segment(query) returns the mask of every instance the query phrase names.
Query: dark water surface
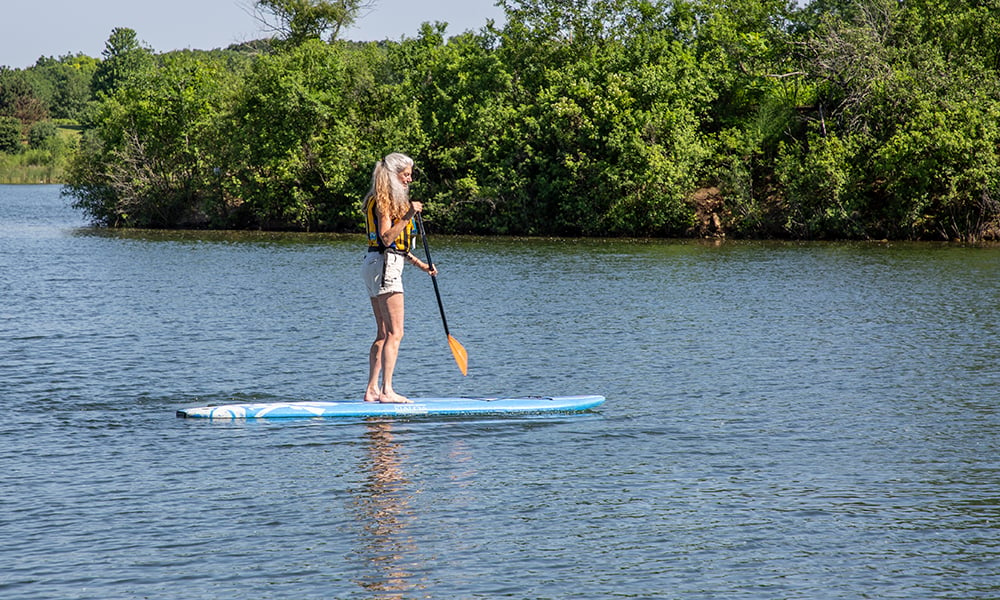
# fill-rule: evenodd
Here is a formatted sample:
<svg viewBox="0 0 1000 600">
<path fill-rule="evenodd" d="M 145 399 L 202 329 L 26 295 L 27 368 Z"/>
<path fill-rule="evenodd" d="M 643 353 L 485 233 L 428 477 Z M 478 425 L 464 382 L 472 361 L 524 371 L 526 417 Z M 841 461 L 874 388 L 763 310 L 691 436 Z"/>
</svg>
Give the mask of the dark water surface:
<svg viewBox="0 0 1000 600">
<path fill-rule="evenodd" d="M 361 396 L 373 323 L 359 277 L 360 236 L 122 232 L 93 231 L 52 186 L 0 187 L 0 571 L 0 597 L 5 599 L 652 598 L 999 598 L 1000 587 L 1000 247 L 917 244 L 819 244 L 431 239 L 452 334 L 470 351 L 470 376 L 461 377 L 445 342 L 430 281 L 413 268 L 406 273 L 408 319 L 396 389 L 409 395 L 605 394 L 609 401 L 595 413 L 551 418 L 217 423 L 175 418 L 177 408 L 246 399 L 321 400 Z"/>
</svg>

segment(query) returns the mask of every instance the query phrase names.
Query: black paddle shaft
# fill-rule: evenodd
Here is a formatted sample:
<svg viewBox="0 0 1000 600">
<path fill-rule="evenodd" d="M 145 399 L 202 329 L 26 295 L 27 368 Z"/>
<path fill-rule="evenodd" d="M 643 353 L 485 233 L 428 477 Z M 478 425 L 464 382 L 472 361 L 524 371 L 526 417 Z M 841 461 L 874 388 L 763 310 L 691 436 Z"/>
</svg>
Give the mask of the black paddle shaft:
<svg viewBox="0 0 1000 600">
<path fill-rule="evenodd" d="M 417 212 L 416 215 L 419 231 L 423 244 L 425 250 L 425 254 L 429 268 L 433 270 L 434 264 L 432 260 L 427 239 L 426 230 L 423 221 L 421 213 Z M 432 275 L 432 280 L 446 336 L 450 336 L 442 301 L 437 281 L 435 275 Z"/>
</svg>

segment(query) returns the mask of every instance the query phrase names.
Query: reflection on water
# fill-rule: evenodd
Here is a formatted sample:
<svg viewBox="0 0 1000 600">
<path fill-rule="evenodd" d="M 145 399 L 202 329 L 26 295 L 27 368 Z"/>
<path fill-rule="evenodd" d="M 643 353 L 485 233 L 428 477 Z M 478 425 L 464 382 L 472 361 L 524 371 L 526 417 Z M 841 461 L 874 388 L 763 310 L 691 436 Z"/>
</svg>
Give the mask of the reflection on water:
<svg viewBox="0 0 1000 600">
<path fill-rule="evenodd" d="M 365 534 L 360 540 L 359 554 L 369 567 L 358 584 L 374 594 L 373 598 L 381 600 L 394 600 L 406 597 L 406 593 L 422 587 L 415 580 L 408 560 L 417 554 L 416 542 L 407 530 L 414 519 L 411 503 L 415 492 L 403 469 L 403 456 L 399 444 L 393 440 L 392 422 L 373 419 L 368 421 L 366 435 L 369 464 L 362 467 L 367 467 L 368 479 L 358 495 L 357 502 Z"/>
<path fill-rule="evenodd" d="M 476 474 L 478 473 L 467 442 L 463 440 L 456 440 L 450 449 L 448 457 L 451 464 L 455 471 L 451 472 L 449 476 L 452 483 L 459 489 L 466 489 L 470 487 Z"/>
</svg>

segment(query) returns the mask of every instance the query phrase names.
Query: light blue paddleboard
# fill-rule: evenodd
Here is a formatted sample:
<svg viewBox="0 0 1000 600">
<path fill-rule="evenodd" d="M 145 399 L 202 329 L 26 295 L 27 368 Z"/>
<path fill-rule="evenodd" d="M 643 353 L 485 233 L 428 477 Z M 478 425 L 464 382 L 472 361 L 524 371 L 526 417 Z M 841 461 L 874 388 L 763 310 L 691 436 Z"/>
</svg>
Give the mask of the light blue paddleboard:
<svg viewBox="0 0 1000 600">
<path fill-rule="evenodd" d="M 340 401 L 249 403 L 201 407 L 178 410 L 176 416 L 189 418 L 228 419 L 348 417 L 406 417 L 436 415 L 440 416 L 533 414 L 583 411 L 601 405 L 606 399 L 601 395 L 581 395 L 577 396 L 486 398 L 413 398 L 411 404 L 386 404 L 357 401 Z"/>
</svg>

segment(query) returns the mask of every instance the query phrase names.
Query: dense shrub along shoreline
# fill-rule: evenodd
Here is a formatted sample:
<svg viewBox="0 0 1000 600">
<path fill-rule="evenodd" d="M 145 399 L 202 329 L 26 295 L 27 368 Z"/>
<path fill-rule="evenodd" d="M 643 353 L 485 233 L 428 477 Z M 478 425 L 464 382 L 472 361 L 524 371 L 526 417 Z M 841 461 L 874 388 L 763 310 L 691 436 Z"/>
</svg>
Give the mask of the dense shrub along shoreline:
<svg viewBox="0 0 1000 600">
<path fill-rule="evenodd" d="M 415 37 L 375 44 L 311 38 L 265 41 L 223 51 L 155 53 L 139 43 L 136 31 L 116 29 L 92 76 L 93 97 L 78 113 L 85 129 L 66 176 L 67 192 L 96 223 L 112 227 L 183 227 L 358 231 L 358 204 L 374 161 L 391 150 L 409 153 L 419 164 L 413 193 L 425 202 L 436 232 L 487 234 L 603 236 L 715 236 L 808 239 L 998 239 L 1000 227 L 1000 0 L 963 1 L 817 0 L 804 7 L 781 0 L 590 0 L 506 1 L 507 22 L 449 37 L 444 24 L 424 24 Z"/>
</svg>

